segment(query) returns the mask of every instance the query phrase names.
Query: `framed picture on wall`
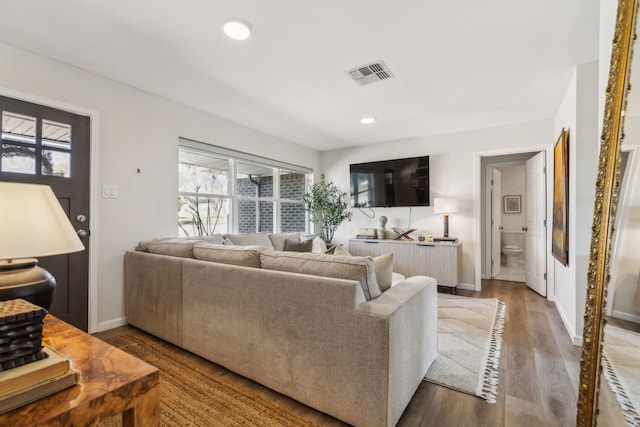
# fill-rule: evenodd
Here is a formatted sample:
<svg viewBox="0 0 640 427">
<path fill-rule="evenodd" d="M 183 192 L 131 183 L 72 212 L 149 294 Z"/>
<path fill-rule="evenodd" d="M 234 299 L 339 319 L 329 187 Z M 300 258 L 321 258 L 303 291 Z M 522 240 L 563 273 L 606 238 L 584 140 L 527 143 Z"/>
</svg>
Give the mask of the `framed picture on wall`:
<svg viewBox="0 0 640 427">
<path fill-rule="evenodd" d="M 552 253 L 555 258 L 565 266 L 568 264 L 568 177 L 569 160 L 568 155 L 569 134 L 567 130 L 563 129 L 554 147 L 554 153 L 553 162 L 554 166 L 553 175 L 553 212 L 552 235 Z"/>
<path fill-rule="evenodd" d="M 521 213 L 521 195 L 508 195 L 503 197 L 503 213 L 508 214 Z"/>
</svg>

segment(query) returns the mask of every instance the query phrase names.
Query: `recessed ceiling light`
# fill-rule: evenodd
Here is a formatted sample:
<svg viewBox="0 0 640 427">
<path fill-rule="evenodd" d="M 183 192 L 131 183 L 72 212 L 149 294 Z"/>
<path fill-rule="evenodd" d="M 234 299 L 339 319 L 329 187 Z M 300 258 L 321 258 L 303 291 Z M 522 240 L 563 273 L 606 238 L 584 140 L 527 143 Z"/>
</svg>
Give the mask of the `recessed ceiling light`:
<svg viewBox="0 0 640 427">
<path fill-rule="evenodd" d="M 375 117 L 365 117 L 360 120 L 362 124 L 371 124 L 377 121 L 377 118 Z"/>
<path fill-rule="evenodd" d="M 223 30 L 227 36 L 233 39 L 238 40 L 245 40 L 250 36 L 251 32 L 251 28 L 249 24 L 240 20 L 234 19 L 224 22 Z"/>
</svg>

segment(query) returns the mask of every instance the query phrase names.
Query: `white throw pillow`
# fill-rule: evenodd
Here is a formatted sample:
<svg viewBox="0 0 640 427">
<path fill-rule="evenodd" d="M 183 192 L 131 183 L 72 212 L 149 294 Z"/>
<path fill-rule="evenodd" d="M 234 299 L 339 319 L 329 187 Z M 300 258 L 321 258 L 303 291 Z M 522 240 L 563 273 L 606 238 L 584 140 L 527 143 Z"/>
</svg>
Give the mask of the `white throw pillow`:
<svg viewBox="0 0 640 427">
<path fill-rule="evenodd" d="M 316 236 L 313 240 L 312 254 L 313 253 L 324 253 L 328 250 L 326 243 L 320 236 Z"/>
<path fill-rule="evenodd" d="M 393 253 L 389 253 L 380 255 L 373 258 L 375 267 L 376 279 L 381 291 L 384 292 L 391 287 L 393 280 Z"/>
<path fill-rule="evenodd" d="M 338 244 L 335 249 L 333 253 L 333 255 L 344 256 L 351 256 L 351 255 L 348 251 L 343 245 L 339 244 Z"/>
</svg>

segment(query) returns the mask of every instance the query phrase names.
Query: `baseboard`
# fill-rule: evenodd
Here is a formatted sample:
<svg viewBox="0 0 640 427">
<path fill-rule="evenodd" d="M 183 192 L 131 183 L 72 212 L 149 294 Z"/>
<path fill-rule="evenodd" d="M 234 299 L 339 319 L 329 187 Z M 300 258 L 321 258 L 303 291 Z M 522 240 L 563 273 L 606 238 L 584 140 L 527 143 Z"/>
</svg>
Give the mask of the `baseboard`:
<svg viewBox="0 0 640 427">
<path fill-rule="evenodd" d="M 472 284 L 461 283 L 457 285 L 457 289 L 475 291 L 475 286 Z"/>
<path fill-rule="evenodd" d="M 582 346 L 582 336 L 578 337 L 575 332 L 570 326 L 570 324 L 562 308 L 558 303 L 558 300 L 555 300 L 554 303 L 556 309 L 560 316 L 564 326 L 574 346 Z"/>
<path fill-rule="evenodd" d="M 98 331 L 96 332 L 102 332 L 108 330 L 113 329 L 117 327 L 123 326 L 127 324 L 125 316 L 120 318 L 118 318 L 103 322 L 99 322 L 98 325 Z"/>
<path fill-rule="evenodd" d="M 632 322 L 636 323 L 640 323 L 640 316 L 630 313 L 622 312 L 617 310 L 613 310 L 612 313 L 612 317 Z"/>
</svg>

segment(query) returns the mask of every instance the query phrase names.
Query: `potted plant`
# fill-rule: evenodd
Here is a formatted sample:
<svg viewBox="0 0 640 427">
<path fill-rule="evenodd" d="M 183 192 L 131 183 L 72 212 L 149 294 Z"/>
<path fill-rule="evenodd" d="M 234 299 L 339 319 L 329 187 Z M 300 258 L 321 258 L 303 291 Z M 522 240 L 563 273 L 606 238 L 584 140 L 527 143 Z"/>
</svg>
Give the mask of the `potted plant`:
<svg viewBox="0 0 640 427">
<path fill-rule="evenodd" d="M 346 193 L 339 190 L 333 182 L 326 182 L 323 174 L 319 183 L 313 183 L 308 192 L 304 194 L 303 199 L 305 203 L 305 210 L 309 212 L 311 221 L 321 228 L 320 236 L 328 243 L 330 243 L 338 226 L 346 220 L 350 221 L 352 217 L 352 212 L 348 210 L 346 199 Z"/>
</svg>

